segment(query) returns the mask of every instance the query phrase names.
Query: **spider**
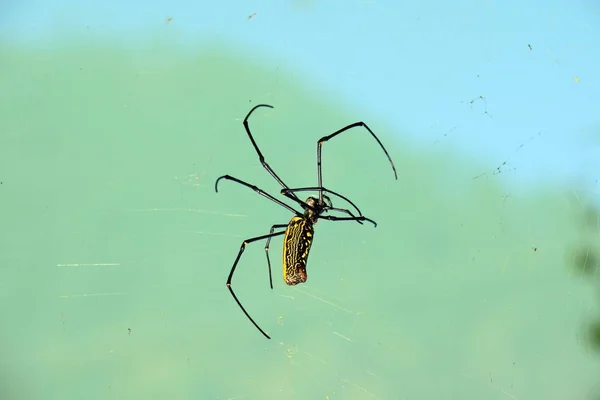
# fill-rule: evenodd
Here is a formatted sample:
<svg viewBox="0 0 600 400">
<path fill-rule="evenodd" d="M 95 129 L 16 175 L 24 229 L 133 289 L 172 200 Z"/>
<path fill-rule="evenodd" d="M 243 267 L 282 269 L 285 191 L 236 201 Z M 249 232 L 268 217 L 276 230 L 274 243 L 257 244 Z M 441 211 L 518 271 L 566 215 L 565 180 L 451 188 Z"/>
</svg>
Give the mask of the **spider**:
<svg viewBox="0 0 600 400">
<path fill-rule="evenodd" d="M 384 146 L 371 129 L 363 122 L 357 122 L 346 126 L 329 135 L 323 137 L 317 141 L 317 187 L 289 188 L 268 164 L 255 141 L 248 124 L 249 117 L 255 110 L 261 107 L 274 108 L 266 104 L 259 104 L 252 108 L 243 120 L 243 125 L 263 167 L 282 187 L 280 194 L 294 201 L 302 208 L 304 212 L 299 212 L 292 207 L 259 188 L 251 184 L 229 175 L 220 176 L 215 183 L 215 191 L 218 192 L 218 183 L 223 179 L 235 182 L 250 189 L 295 214 L 287 224 L 276 224 L 271 227 L 269 234 L 259 236 L 247 239 L 243 241 L 226 281 L 226 285 L 235 301 L 252 324 L 269 340 L 270 336 L 256 323 L 243 306 L 233 290 L 232 285 L 232 279 L 242 254 L 248 244 L 266 239 L 265 251 L 266 255 L 271 289 L 273 289 L 269 248 L 270 242 L 273 237 L 284 235 L 283 244 L 283 279 L 286 284 L 292 286 L 303 283 L 307 280 L 306 265 L 314 234 L 314 225 L 320 219 L 335 221 L 355 221 L 362 225 L 364 221 L 371 223 L 376 227 L 376 222 L 364 216 L 355 204 L 343 195 L 323 187 L 321 165 L 321 153 L 323 143 L 354 127 L 364 127 L 378 143 L 386 155 L 391 165 L 396 181 L 397 177 L 396 169 L 392 160 Z M 337 208 L 333 206 L 331 199 L 327 194 L 341 198 L 350 204 L 355 211 L 357 215 L 348 209 Z M 309 196 L 304 202 L 295 193 L 307 191 L 318 192 L 318 197 Z M 344 217 L 323 214 L 331 211 L 335 211 L 348 215 Z"/>
</svg>

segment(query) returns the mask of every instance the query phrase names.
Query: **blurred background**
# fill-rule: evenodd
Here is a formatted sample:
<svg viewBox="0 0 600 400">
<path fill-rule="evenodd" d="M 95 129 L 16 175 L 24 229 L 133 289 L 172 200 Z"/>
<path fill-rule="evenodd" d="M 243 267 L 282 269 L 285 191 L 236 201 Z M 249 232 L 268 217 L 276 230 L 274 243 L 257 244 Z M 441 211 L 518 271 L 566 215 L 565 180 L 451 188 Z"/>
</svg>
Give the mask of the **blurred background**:
<svg viewBox="0 0 600 400">
<path fill-rule="evenodd" d="M 600 213 L 599 208 L 600 94 L 600 4 L 593 1 L 515 1 L 397 2 L 373 0 L 332 1 L 82 2 L 0 1 L 0 399 L 600 399 Z M 250 243 L 242 257 L 232 283 L 245 308 L 273 339 L 267 341 L 242 314 L 224 284 L 243 240 L 268 233 L 272 224 L 286 224 L 293 214 L 243 186 L 224 180 L 215 194 L 215 178 L 228 173 L 279 197 L 280 185 L 264 170 L 241 124 L 249 109 L 262 102 L 275 107 L 257 109 L 249 123 L 266 160 L 290 187 L 316 186 L 316 140 L 352 122 L 365 121 L 386 146 L 398 170 L 397 182 L 382 151 L 364 128 L 354 128 L 323 146 L 323 185 L 348 197 L 379 226 L 323 221 L 316 225 L 306 284 L 288 288 L 281 279 L 281 236 L 270 243 L 274 290 L 270 289 L 263 242 Z M 345 202 L 333 197 L 335 206 L 347 208 Z"/>
</svg>

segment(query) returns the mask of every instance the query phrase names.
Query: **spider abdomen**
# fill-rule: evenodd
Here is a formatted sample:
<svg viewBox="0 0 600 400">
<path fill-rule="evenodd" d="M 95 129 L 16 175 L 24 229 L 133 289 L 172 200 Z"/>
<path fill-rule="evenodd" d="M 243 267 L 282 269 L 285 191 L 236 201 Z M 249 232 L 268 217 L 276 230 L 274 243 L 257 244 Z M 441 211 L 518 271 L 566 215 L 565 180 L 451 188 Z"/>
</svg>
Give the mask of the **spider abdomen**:
<svg viewBox="0 0 600 400">
<path fill-rule="evenodd" d="M 286 284 L 291 286 L 303 283 L 307 280 L 306 266 L 308 257 L 312 243 L 314 232 L 313 223 L 305 217 L 300 217 L 296 216 L 291 219 L 285 232 L 283 243 L 283 277 Z"/>
</svg>

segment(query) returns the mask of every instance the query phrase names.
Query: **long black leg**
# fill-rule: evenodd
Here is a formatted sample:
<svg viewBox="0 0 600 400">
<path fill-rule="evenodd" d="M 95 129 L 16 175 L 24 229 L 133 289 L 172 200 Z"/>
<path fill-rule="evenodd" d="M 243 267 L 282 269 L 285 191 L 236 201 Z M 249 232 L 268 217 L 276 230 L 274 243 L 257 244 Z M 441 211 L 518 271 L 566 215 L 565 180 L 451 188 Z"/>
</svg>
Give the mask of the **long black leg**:
<svg viewBox="0 0 600 400">
<path fill-rule="evenodd" d="M 273 289 L 272 278 L 271 266 L 269 254 L 269 248 L 270 242 L 273 236 L 269 236 L 267 240 L 265 247 L 265 251 L 268 265 L 269 276 L 270 288 Z M 270 235 L 272 235 L 275 229 L 283 228 L 287 228 L 288 224 L 276 224 L 271 227 L 270 231 Z"/>
<path fill-rule="evenodd" d="M 321 189 L 325 192 L 331 193 L 338 196 L 343 199 L 350 203 L 356 210 L 360 216 L 363 216 L 361 212 L 355 204 L 344 196 L 337 193 L 324 188 L 308 187 L 310 188 L 300 188 L 286 189 L 282 189 L 281 193 L 286 196 L 292 198 L 289 196 L 287 196 L 288 192 L 297 191 L 315 191 Z M 329 211 L 335 211 L 345 213 L 352 217 L 356 217 L 351 211 L 347 209 L 337 208 L 332 206 L 330 198 L 324 194 L 324 199 L 330 201 L 326 208 L 322 210 L 326 212 Z M 356 220 L 359 224 L 363 224 L 362 220 Z"/>
<path fill-rule="evenodd" d="M 327 207 L 323 208 L 323 212 L 336 211 L 345 213 L 352 217 L 356 217 L 351 211 L 347 209 L 343 209 L 335 207 L 333 205 L 329 196 L 325 195 L 324 194 L 324 199 L 327 205 Z M 357 220 L 356 222 L 362 225 L 363 225 L 363 221 Z M 360 213 L 360 209 L 359 211 L 359 216 L 363 216 Z"/>
<path fill-rule="evenodd" d="M 355 127 L 362 127 L 366 128 L 373 137 L 378 143 L 383 150 L 387 157 L 392 167 L 396 181 L 397 179 L 397 175 L 395 167 L 393 162 L 390 156 L 380 140 L 377 137 L 371 129 L 364 122 L 360 121 L 349 125 L 329 135 L 323 137 L 318 141 L 317 146 L 317 158 L 318 180 L 318 187 L 322 187 L 322 169 L 321 152 L 323 143 L 329 140 L 343 132 Z M 319 195 L 319 199 L 322 203 L 323 200 L 322 191 L 320 191 Z"/>
<path fill-rule="evenodd" d="M 254 139 L 249 127 L 248 120 L 251 114 L 258 108 L 263 107 L 274 108 L 273 106 L 265 104 L 258 104 L 249 111 L 243 122 L 244 127 L 258 156 L 259 156 L 259 160 L 263 166 L 276 181 L 284 188 L 289 188 L 283 181 L 273 170 L 265 160 L 263 155 Z M 299 200 L 293 193 L 292 195 L 298 200 Z"/>
<path fill-rule="evenodd" d="M 368 218 L 363 216 L 355 217 L 339 217 L 333 216 L 327 215 L 329 216 L 320 216 L 317 218 L 322 219 L 334 221 L 367 221 L 371 223 L 376 227 L 377 223 L 374 221 Z"/>
<path fill-rule="evenodd" d="M 247 317 L 252 323 L 266 338 L 270 339 L 269 335 L 264 332 L 247 312 L 235 294 L 232 288 L 232 278 L 237 266 L 241 256 L 244 251 L 247 244 L 260 240 L 271 238 L 276 236 L 283 235 L 285 231 L 280 232 L 272 233 L 248 239 L 243 242 L 240 248 L 240 250 L 237 256 L 229 274 L 226 284 L 231 294 L 238 305 Z"/>
<path fill-rule="evenodd" d="M 357 218 L 356 217 L 352 212 L 347 209 L 344 209 L 332 207 L 328 207 L 328 208 L 324 210 L 327 212 L 331 211 L 335 211 L 347 214 L 348 215 L 353 218 Z M 357 220 L 355 221 L 362 225 L 364 223 L 360 220 Z"/>
<path fill-rule="evenodd" d="M 349 203 L 356 210 L 359 215 L 362 215 L 362 213 L 358 207 L 350 200 L 346 197 L 338 193 L 323 187 L 305 187 L 303 188 L 287 188 L 281 190 L 281 194 L 291 198 L 291 197 L 286 194 L 291 192 L 312 191 L 319 191 L 323 193 L 329 193 L 339 197 Z"/>
<path fill-rule="evenodd" d="M 215 191 L 218 192 L 218 184 L 221 179 L 224 179 L 232 181 L 247 187 L 253 190 L 259 194 L 263 196 L 285 208 L 292 212 L 299 217 L 303 215 L 297 211 L 293 208 L 287 204 L 275 198 L 271 195 L 259 188 L 254 185 L 252 185 L 229 175 L 225 175 L 218 178 L 215 183 Z"/>
</svg>

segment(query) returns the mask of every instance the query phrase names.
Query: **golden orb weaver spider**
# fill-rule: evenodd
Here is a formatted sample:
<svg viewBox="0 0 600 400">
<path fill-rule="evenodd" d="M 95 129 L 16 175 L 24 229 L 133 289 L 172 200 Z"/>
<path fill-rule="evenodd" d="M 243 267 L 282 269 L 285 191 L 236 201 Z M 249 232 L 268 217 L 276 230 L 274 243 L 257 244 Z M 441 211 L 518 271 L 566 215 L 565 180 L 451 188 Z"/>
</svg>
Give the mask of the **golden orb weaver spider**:
<svg viewBox="0 0 600 400">
<path fill-rule="evenodd" d="M 248 124 L 249 117 L 259 107 L 274 108 L 266 104 L 259 104 L 252 108 L 243 120 L 243 125 L 262 165 L 269 173 L 283 188 L 280 193 L 300 205 L 304 211 L 303 213 L 297 211 L 292 207 L 257 187 L 253 185 L 229 175 L 224 175 L 218 178 L 215 183 L 215 191 L 218 192 L 218 184 L 221 179 L 229 180 L 247 187 L 277 204 L 291 211 L 294 215 L 288 224 L 277 224 L 272 226 L 268 234 L 247 239 L 243 241 L 226 281 L 226 285 L 235 301 L 252 324 L 269 340 L 270 336 L 256 323 L 243 306 L 233 290 L 232 285 L 232 278 L 245 247 L 252 242 L 266 239 L 265 251 L 267 260 L 271 289 L 273 289 L 270 258 L 269 257 L 269 245 L 272 238 L 277 236 L 284 235 L 283 246 L 283 277 L 286 284 L 292 286 L 307 281 L 306 265 L 314 234 L 313 226 L 320 219 L 335 221 L 355 221 L 361 224 L 365 221 L 369 222 L 376 226 L 376 222 L 364 216 L 355 204 L 344 196 L 322 186 L 321 155 L 322 144 L 340 134 L 354 127 L 364 127 L 378 143 L 386 155 L 391 165 L 396 181 L 397 177 L 396 169 L 392 160 L 382 143 L 368 126 L 363 122 L 357 122 L 346 126 L 329 135 L 323 137 L 317 141 L 317 173 L 318 182 L 317 187 L 289 188 L 268 164 L 253 137 Z M 349 209 L 334 208 L 331 200 L 325 193 L 338 197 L 348 202 L 359 215 L 355 216 Z M 303 202 L 295 193 L 309 191 L 318 192 L 318 197 L 310 196 Z M 348 218 L 322 214 L 330 211 L 335 211 L 347 214 Z"/>
</svg>

